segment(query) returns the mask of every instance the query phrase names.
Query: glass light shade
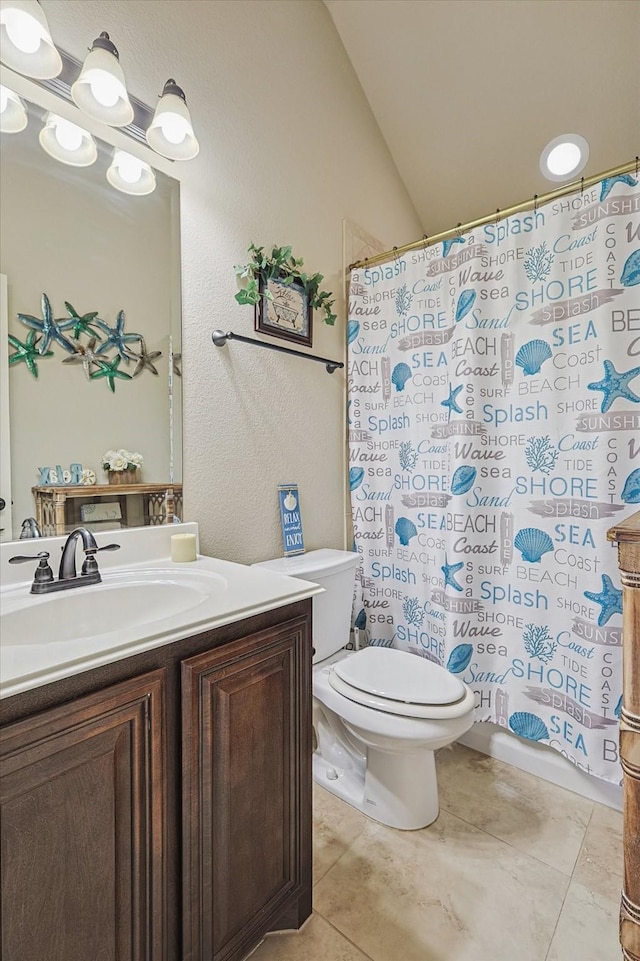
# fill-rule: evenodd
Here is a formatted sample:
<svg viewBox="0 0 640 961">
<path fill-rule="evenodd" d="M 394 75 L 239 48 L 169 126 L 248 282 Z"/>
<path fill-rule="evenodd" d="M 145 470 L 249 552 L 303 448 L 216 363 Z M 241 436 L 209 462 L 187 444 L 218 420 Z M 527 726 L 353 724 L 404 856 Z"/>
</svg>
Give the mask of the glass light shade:
<svg viewBox="0 0 640 961">
<path fill-rule="evenodd" d="M 169 80 L 166 84 L 150 125 L 146 133 L 147 142 L 154 151 L 171 160 L 191 160 L 199 153 L 199 145 L 194 133 L 189 111 L 183 91 L 173 80 Z"/>
<path fill-rule="evenodd" d="M 0 9 L 0 58 L 4 64 L 19 73 L 39 80 L 55 78 L 62 71 L 62 60 L 52 40 L 44 12 L 37 0 L 3 0 Z"/>
<path fill-rule="evenodd" d="M 540 169 L 547 179 L 557 182 L 565 181 L 581 172 L 587 164 L 589 156 L 589 145 L 585 138 L 576 134 L 568 134 L 554 138 L 543 150 L 540 160 Z"/>
<path fill-rule="evenodd" d="M 91 117 L 112 126 L 118 127 L 128 125 L 134 119 L 134 112 L 127 93 L 123 72 L 118 59 L 117 50 L 104 32 L 94 43 L 84 62 L 82 70 L 78 78 L 71 87 L 71 95 L 77 106 Z"/>
<path fill-rule="evenodd" d="M 81 167 L 89 166 L 97 160 L 97 148 L 92 135 L 77 125 L 53 113 L 48 113 L 45 121 L 45 125 L 39 135 L 39 141 L 44 150 L 55 159 L 61 162 L 72 166 Z"/>
<path fill-rule="evenodd" d="M 27 112 L 24 104 L 18 95 L 7 87 L 0 85 L 0 131 L 4 133 L 18 133 L 26 128 L 28 120 Z"/>
<path fill-rule="evenodd" d="M 115 149 L 112 162 L 106 174 L 109 183 L 115 188 L 125 193 L 140 196 L 147 195 L 153 192 L 156 186 L 155 174 L 148 164 L 123 150 Z"/>
</svg>

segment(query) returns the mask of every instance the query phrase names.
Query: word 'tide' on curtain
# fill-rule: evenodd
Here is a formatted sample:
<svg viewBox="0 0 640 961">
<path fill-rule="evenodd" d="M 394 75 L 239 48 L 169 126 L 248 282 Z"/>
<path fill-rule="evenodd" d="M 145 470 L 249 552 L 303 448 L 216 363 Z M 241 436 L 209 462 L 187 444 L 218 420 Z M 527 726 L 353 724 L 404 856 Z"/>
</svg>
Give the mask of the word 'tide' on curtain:
<svg viewBox="0 0 640 961">
<path fill-rule="evenodd" d="M 396 647 L 429 658 L 456 674 L 476 692 L 476 721 L 492 721 L 521 737 L 551 745 L 579 767 L 604 780 L 621 783 L 616 734 L 621 702 L 622 595 L 615 551 L 606 539 L 606 530 L 640 505 L 640 189 L 636 176 L 606 178 L 589 189 L 396 258 L 383 265 L 355 268 L 350 279 L 348 378 L 349 475 L 355 543 L 360 559 L 354 611 L 356 627 L 367 627 L 369 643 Z"/>
</svg>

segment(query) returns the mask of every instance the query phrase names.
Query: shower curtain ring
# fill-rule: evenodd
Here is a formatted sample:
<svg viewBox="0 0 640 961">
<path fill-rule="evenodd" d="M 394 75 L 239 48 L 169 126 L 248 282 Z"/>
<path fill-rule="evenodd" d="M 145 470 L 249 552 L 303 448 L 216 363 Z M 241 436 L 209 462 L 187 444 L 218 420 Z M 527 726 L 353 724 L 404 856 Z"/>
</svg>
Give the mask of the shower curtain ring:
<svg viewBox="0 0 640 961">
<path fill-rule="evenodd" d="M 397 261 L 398 255 L 398 247 L 396 246 L 395 246 L 392 248 L 394 253 L 394 261 Z"/>
<path fill-rule="evenodd" d="M 636 177 L 637 177 L 639 173 L 640 157 L 636 154 L 635 161 L 635 173 Z"/>
<path fill-rule="evenodd" d="M 456 226 L 456 234 L 459 239 L 461 237 L 461 233 L 460 229 L 462 226 L 462 222 L 459 222 Z"/>
<path fill-rule="evenodd" d="M 581 195 L 584 191 L 584 177 L 581 177 Z"/>
<path fill-rule="evenodd" d="M 535 194 L 533 200 L 533 210 L 535 214 L 537 210 L 537 204 L 538 196 L 539 195 Z"/>
</svg>

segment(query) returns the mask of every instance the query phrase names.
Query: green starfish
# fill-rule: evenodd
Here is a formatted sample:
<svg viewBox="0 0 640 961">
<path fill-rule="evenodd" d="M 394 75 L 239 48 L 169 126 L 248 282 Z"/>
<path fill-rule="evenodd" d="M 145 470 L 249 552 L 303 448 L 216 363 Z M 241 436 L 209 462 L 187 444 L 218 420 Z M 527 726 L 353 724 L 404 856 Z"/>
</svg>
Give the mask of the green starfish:
<svg viewBox="0 0 640 961">
<path fill-rule="evenodd" d="M 100 369 L 91 374 L 91 379 L 95 379 L 103 377 L 107 379 L 110 390 L 115 393 L 115 378 L 126 379 L 132 379 L 130 375 L 118 370 L 121 358 L 117 356 L 109 363 L 104 361 L 100 361 Z"/>
<path fill-rule="evenodd" d="M 53 351 L 47 351 L 43 354 L 40 354 L 38 347 L 39 336 L 35 330 L 31 330 L 28 334 L 24 344 L 19 339 L 12 335 L 8 336 L 9 343 L 16 349 L 15 353 L 9 355 L 8 360 L 10 366 L 20 362 L 24 362 L 33 376 L 38 379 L 38 371 L 36 363 L 36 358 L 53 356 Z"/>
<path fill-rule="evenodd" d="M 148 352 L 144 338 L 140 337 L 140 353 L 137 355 L 133 355 L 137 362 L 136 367 L 132 376 L 135 377 L 147 369 L 153 374 L 157 376 L 158 372 L 153 362 L 162 356 L 162 352 L 158 351 Z"/>
<path fill-rule="evenodd" d="M 96 338 L 101 341 L 102 337 L 100 336 L 92 325 L 98 313 L 97 311 L 80 315 L 70 303 L 65 301 L 65 306 L 70 316 L 74 319 L 73 334 L 74 340 L 78 340 L 81 333 L 87 334 L 87 336 Z"/>
<path fill-rule="evenodd" d="M 53 338 L 69 353 L 74 353 L 74 346 L 61 332 L 74 325 L 74 320 L 58 320 L 54 319 L 49 299 L 44 292 L 41 300 L 43 320 L 32 315 L 20 313 L 17 314 L 18 319 L 30 328 L 42 334 L 37 348 L 41 356 L 45 355 Z"/>
</svg>

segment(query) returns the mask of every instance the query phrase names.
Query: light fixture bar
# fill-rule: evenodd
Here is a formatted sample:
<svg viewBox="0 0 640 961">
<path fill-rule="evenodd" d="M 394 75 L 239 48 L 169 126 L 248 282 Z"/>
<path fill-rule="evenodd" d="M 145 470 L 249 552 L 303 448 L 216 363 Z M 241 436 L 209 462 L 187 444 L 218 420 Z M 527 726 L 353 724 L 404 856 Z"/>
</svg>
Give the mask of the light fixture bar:
<svg viewBox="0 0 640 961">
<path fill-rule="evenodd" d="M 62 60 L 63 65 L 60 74 L 55 78 L 44 80 L 40 80 L 32 78 L 33 82 L 59 96 L 70 104 L 74 104 L 71 94 L 71 87 L 78 77 L 82 69 L 82 62 L 78 60 L 58 47 L 58 51 Z M 147 147 L 146 131 L 152 120 L 154 112 L 150 107 L 130 94 L 129 99 L 134 111 L 134 119 L 130 124 L 116 129 L 127 134 L 130 138 Z"/>
</svg>

